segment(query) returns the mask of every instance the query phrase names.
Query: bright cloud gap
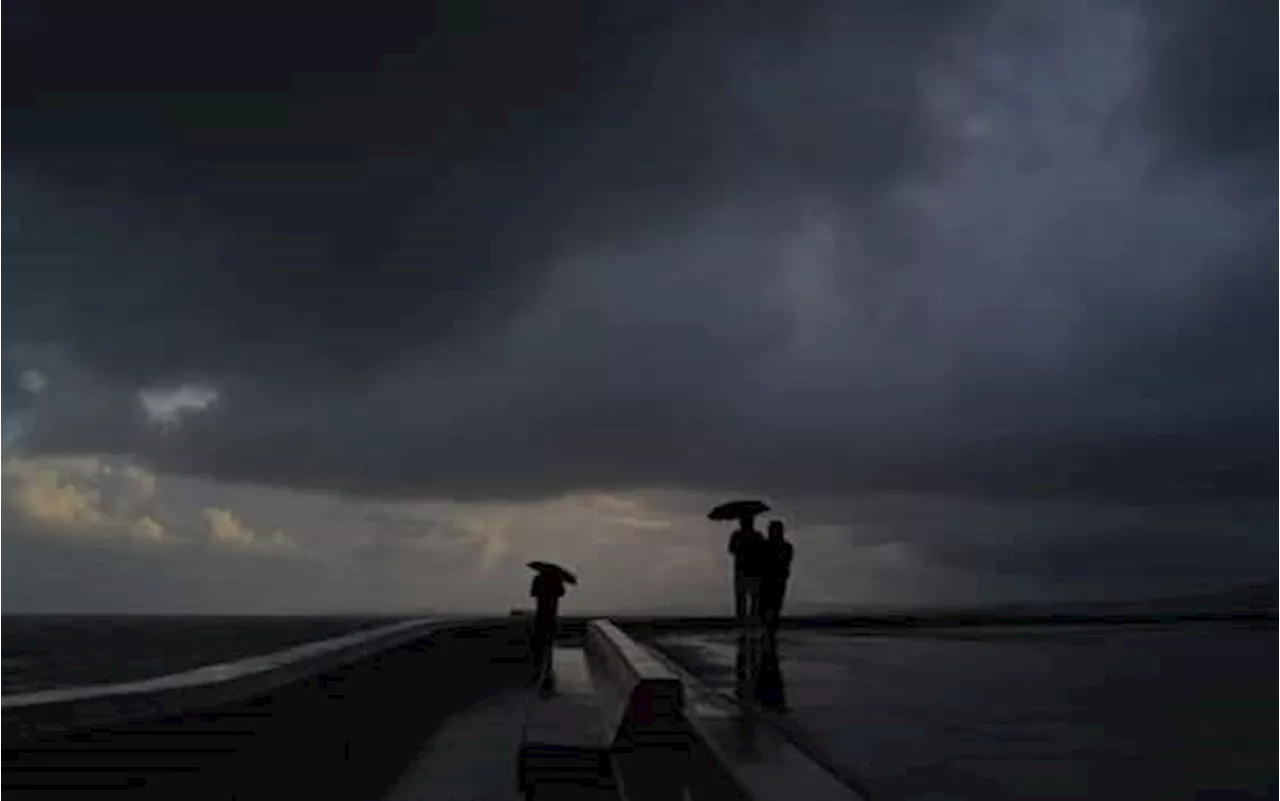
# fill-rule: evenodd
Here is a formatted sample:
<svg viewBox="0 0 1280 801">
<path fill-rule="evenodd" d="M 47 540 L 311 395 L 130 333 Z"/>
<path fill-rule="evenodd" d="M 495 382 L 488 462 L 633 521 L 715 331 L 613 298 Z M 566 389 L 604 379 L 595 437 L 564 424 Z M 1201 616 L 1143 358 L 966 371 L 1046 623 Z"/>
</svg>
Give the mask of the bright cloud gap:
<svg viewBox="0 0 1280 801">
<path fill-rule="evenodd" d="M 214 388 L 206 384 L 192 383 L 177 386 L 146 388 L 138 392 L 138 399 L 152 424 L 165 428 L 173 428 L 178 426 L 185 415 L 206 410 L 220 399 L 220 393 Z"/>
</svg>

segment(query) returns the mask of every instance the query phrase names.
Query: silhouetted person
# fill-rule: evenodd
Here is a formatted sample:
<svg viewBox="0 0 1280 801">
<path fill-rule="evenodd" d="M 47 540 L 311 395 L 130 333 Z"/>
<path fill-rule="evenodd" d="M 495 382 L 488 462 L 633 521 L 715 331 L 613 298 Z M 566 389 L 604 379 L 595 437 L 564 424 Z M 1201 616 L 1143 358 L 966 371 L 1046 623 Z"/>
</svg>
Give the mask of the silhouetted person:
<svg viewBox="0 0 1280 801">
<path fill-rule="evenodd" d="M 728 549 L 734 560 L 734 580 L 735 614 L 741 624 L 745 625 L 756 620 L 759 610 L 759 601 L 762 566 L 762 548 L 764 540 L 760 533 L 754 529 L 754 518 L 748 516 L 740 519 L 739 528 L 732 533 L 729 543 Z"/>
<path fill-rule="evenodd" d="M 550 572 L 538 572 L 533 578 L 530 594 L 536 601 L 532 640 L 532 644 L 535 666 L 535 675 L 544 681 L 550 681 L 551 661 L 557 621 L 558 601 L 565 593 L 565 585 L 560 576 Z"/>
<path fill-rule="evenodd" d="M 782 521 L 774 520 L 769 522 L 767 539 L 762 543 L 760 560 L 761 570 L 760 599 L 760 612 L 766 627 L 771 633 L 776 632 L 779 624 L 792 562 L 794 554 L 793 546 L 784 538 L 785 527 Z"/>
</svg>

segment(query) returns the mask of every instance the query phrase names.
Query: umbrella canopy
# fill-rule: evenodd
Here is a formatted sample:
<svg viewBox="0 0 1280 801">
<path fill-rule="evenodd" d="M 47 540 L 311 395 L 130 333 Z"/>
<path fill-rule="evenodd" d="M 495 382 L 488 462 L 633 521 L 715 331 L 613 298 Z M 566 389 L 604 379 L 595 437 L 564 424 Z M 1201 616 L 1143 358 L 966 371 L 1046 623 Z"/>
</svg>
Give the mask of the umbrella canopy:
<svg viewBox="0 0 1280 801">
<path fill-rule="evenodd" d="M 542 561 L 530 561 L 527 566 L 539 572 L 554 574 L 568 584 L 576 584 L 577 580 L 575 575 L 566 569 L 556 564 Z"/>
<path fill-rule="evenodd" d="M 759 500 L 735 500 L 718 505 L 709 512 L 708 519 L 721 521 L 728 520 L 736 520 L 757 515 L 770 510 L 770 506 Z"/>
</svg>

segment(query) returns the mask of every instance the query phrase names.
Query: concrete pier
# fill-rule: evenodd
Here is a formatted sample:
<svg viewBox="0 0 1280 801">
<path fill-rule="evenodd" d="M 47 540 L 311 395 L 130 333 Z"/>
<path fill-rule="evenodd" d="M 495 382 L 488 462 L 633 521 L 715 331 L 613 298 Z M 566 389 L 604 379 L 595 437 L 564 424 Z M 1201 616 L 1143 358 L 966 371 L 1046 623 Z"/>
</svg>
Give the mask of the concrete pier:
<svg viewBox="0 0 1280 801">
<path fill-rule="evenodd" d="M 4 698 L 4 788 L 13 799 L 40 798 L 272 799 L 289 798 L 506 801 L 521 797 L 535 801 L 782 801 L 793 798 L 857 801 L 853 789 L 730 702 L 716 701 L 700 681 L 608 621 L 569 622 L 555 655 L 556 675 L 549 687 L 533 683 L 525 619 L 480 621 L 411 621 L 242 661 L 149 681 Z"/>
</svg>

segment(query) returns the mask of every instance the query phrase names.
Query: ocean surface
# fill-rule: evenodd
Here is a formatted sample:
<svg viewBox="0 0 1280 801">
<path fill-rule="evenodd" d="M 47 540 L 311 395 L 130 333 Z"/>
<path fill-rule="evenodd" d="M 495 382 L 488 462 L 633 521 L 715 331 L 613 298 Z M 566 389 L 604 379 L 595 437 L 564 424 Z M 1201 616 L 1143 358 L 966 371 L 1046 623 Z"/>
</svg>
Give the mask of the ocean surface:
<svg viewBox="0 0 1280 801">
<path fill-rule="evenodd" d="M 249 657 L 392 622 L 390 618 L 321 617 L 101 616 L 4 615 L 0 624 L 0 652 L 3 657 L 3 694 L 138 680 Z"/>
<path fill-rule="evenodd" d="M 1095 799 L 1099 801 L 1269 799 L 1277 798 L 1277 630 L 1273 621 L 1250 624 L 1190 623 L 1172 625 L 1020 626 L 918 631 L 880 635 L 803 631 L 782 633 L 767 701 L 782 725 L 818 747 L 832 765 L 861 782 L 875 799 Z M 719 691 L 764 699 L 739 683 L 752 680 L 739 666 L 738 639 L 732 634 L 661 636 L 662 647 Z"/>
</svg>

